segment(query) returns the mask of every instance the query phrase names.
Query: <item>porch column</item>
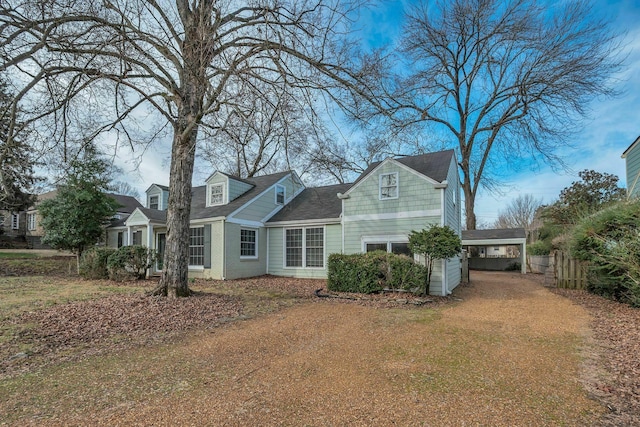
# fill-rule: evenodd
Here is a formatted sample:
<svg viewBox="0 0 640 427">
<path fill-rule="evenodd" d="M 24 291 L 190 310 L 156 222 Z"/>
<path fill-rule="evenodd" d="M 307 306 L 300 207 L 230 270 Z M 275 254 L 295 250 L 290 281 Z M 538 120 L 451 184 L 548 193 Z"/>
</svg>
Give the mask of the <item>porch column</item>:
<svg viewBox="0 0 640 427">
<path fill-rule="evenodd" d="M 133 230 L 131 226 L 128 226 L 127 229 L 127 240 L 125 245 L 127 246 L 131 246 L 133 243 Z"/>
<path fill-rule="evenodd" d="M 150 249 L 155 249 L 153 243 L 154 239 L 153 232 L 153 226 L 150 222 L 147 226 L 147 248 Z M 146 275 L 148 279 L 152 274 L 153 265 L 151 267 L 147 269 Z M 148 265 L 151 265 L 151 259 L 148 259 Z"/>
</svg>

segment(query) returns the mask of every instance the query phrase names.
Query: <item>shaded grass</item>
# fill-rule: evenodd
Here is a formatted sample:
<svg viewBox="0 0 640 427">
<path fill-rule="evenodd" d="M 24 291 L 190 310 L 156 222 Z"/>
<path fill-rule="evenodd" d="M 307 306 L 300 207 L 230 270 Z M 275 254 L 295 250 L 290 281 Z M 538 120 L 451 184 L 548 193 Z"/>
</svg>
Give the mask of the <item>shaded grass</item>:
<svg viewBox="0 0 640 427">
<path fill-rule="evenodd" d="M 28 259 L 39 258 L 39 254 L 35 253 L 21 252 L 1 252 L 0 250 L 0 259 Z"/>
</svg>

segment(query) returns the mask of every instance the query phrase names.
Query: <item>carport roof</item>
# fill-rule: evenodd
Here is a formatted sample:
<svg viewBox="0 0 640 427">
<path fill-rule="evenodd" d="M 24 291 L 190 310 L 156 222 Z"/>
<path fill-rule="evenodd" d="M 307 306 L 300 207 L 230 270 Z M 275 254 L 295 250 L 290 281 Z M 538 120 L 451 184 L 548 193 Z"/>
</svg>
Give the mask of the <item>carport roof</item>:
<svg viewBox="0 0 640 427">
<path fill-rule="evenodd" d="M 496 229 L 474 230 L 462 230 L 462 240 L 468 241 L 471 240 L 494 240 L 517 239 L 526 239 L 526 234 L 524 228 L 515 228 L 511 229 Z"/>
</svg>

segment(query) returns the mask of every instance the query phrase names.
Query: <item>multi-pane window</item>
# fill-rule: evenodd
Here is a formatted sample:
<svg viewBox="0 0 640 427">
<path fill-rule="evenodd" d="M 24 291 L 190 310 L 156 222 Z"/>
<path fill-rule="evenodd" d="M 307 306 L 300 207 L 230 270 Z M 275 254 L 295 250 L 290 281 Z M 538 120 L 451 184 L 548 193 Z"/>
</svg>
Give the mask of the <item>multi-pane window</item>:
<svg viewBox="0 0 640 427">
<path fill-rule="evenodd" d="M 380 174 L 379 196 L 380 200 L 389 199 L 393 199 L 398 198 L 398 172 L 393 172 L 395 173 Z"/>
<path fill-rule="evenodd" d="M 324 255 L 324 228 L 307 228 L 305 241 L 306 249 L 306 260 L 305 267 L 323 267 Z"/>
<path fill-rule="evenodd" d="M 133 237 L 132 241 L 133 245 L 136 245 L 141 246 L 142 244 L 142 231 L 137 231 L 133 233 Z"/>
<path fill-rule="evenodd" d="M 414 257 L 410 250 L 407 242 L 380 241 L 378 242 L 369 242 L 365 244 L 365 252 L 379 251 L 390 252 L 396 254 L 402 254 L 410 257 Z"/>
<path fill-rule="evenodd" d="M 159 196 L 157 195 L 153 196 L 150 196 L 149 201 L 149 208 L 152 209 L 159 209 Z"/>
<path fill-rule="evenodd" d="M 324 230 L 321 226 L 320 228 L 309 228 L 287 229 L 285 235 L 285 267 L 303 267 L 320 268 L 324 267 Z"/>
<path fill-rule="evenodd" d="M 278 204 L 283 205 L 285 201 L 285 187 L 281 185 L 277 185 L 275 188 L 276 194 L 276 204 Z"/>
<path fill-rule="evenodd" d="M 14 214 L 11 215 L 11 223 L 12 229 L 16 230 L 19 229 L 19 214 L 14 213 Z"/>
<path fill-rule="evenodd" d="M 241 257 L 257 257 L 256 240 L 256 230 L 248 229 L 240 229 L 240 253 Z"/>
<path fill-rule="evenodd" d="M 285 265 L 288 267 L 302 267 L 303 263 L 303 229 L 286 229 L 286 256 Z"/>
<path fill-rule="evenodd" d="M 210 188 L 210 205 L 219 205 L 224 203 L 224 185 L 222 182 L 221 184 L 211 185 Z"/>
<path fill-rule="evenodd" d="M 29 213 L 31 214 L 27 214 L 27 222 L 28 230 L 32 231 L 36 229 L 36 214 L 34 213 Z"/>
<path fill-rule="evenodd" d="M 195 228 L 190 228 L 189 255 L 189 266 L 204 266 L 204 227 L 197 227 Z"/>
<path fill-rule="evenodd" d="M 117 248 L 119 248 L 123 246 L 124 242 L 124 231 L 123 233 L 122 231 L 117 233 Z"/>
</svg>

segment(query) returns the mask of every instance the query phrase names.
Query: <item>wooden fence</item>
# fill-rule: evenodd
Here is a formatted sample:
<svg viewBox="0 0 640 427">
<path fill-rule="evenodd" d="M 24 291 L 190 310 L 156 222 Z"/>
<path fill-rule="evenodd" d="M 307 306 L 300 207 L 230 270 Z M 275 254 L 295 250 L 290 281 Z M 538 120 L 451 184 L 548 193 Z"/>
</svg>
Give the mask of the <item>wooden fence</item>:
<svg viewBox="0 0 640 427">
<path fill-rule="evenodd" d="M 554 275 L 556 287 L 570 289 L 585 289 L 587 285 L 587 264 L 581 261 L 572 258 L 566 253 L 559 251 L 555 251 L 554 256 Z"/>
</svg>

